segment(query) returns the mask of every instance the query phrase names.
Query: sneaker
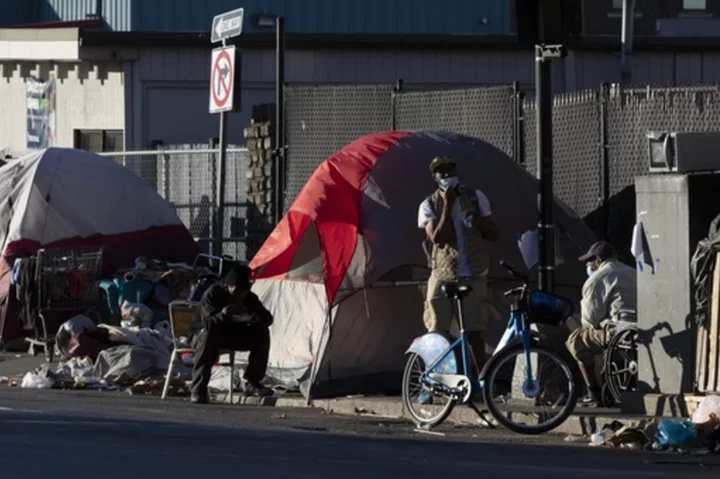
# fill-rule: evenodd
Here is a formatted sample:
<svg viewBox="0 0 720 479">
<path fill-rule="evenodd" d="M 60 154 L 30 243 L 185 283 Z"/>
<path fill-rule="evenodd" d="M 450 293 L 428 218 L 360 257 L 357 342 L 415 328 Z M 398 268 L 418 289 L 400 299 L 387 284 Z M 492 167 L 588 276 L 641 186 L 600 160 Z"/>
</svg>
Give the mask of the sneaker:
<svg viewBox="0 0 720 479">
<path fill-rule="evenodd" d="M 582 407 L 589 407 L 589 408 L 601 406 L 601 401 L 596 393 L 591 392 L 593 391 L 588 391 L 584 397 L 579 400 L 578 405 Z"/>
<path fill-rule="evenodd" d="M 275 393 L 273 390 L 264 386 L 260 384 L 247 383 L 244 388 L 244 396 L 265 397 L 271 396 Z"/>
<path fill-rule="evenodd" d="M 209 395 L 207 394 L 202 394 L 192 393 L 190 400 L 191 403 L 196 404 L 209 404 Z"/>
</svg>

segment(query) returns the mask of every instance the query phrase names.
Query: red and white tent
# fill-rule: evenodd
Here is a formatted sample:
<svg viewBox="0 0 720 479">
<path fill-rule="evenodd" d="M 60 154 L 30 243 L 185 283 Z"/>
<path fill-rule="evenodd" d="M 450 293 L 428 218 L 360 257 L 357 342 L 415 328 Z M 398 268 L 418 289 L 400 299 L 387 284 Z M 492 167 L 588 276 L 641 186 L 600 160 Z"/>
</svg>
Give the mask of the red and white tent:
<svg viewBox="0 0 720 479">
<path fill-rule="evenodd" d="M 105 272 L 111 274 L 119 267 L 131 267 L 136 256 L 146 256 L 167 261 L 192 261 L 199 250 L 193 238 L 178 217 L 172 205 L 167 202 L 148 184 L 129 170 L 111 159 L 81 150 L 58 148 L 50 148 L 8 163 L 0 168 L 0 300 L 5 306 L 9 288 L 12 264 L 15 258 L 31 255 L 41 248 L 105 245 Z M 8 315 L 3 313 L 4 325 L 0 329 L 0 339 L 9 340 L 12 335 Z"/>
<path fill-rule="evenodd" d="M 251 263 L 257 278 L 254 289 L 275 315 L 269 367 L 295 375 L 304 394 L 313 397 L 399 388 L 405 350 L 414 337 L 423 332 L 422 314 L 427 264 L 422 247 L 423 233 L 417 226 L 418 205 L 436 189 L 428 168 L 434 156 L 445 155 L 456 157 L 461 183 L 483 190 L 490 199 L 493 215 L 502 235 L 490 252 L 496 263 L 489 274 L 496 318 L 491 339 L 497 340 L 504 329 L 507 310 L 500 293 L 512 283 L 498 263 L 501 259 L 520 267 L 523 263 L 517 244 L 518 235 L 537 227 L 537 180 L 505 154 L 481 140 L 444 132 L 389 132 L 364 136 L 345 147 L 320 165 Z M 562 259 L 556 274 L 559 293 L 571 298 L 576 297 L 584 280 L 584 267 L 575 260 L 596 239 L 580 218 L 556 199 L 555 216 L 562 232 L 559 253 Z"/>
</svg>

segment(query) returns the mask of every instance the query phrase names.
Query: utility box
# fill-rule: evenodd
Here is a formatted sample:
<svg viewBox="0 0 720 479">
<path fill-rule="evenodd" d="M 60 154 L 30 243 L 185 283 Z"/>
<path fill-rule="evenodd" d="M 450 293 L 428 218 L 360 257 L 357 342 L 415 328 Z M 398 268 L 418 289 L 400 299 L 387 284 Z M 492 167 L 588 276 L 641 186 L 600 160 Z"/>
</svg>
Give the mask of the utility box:
<svg viewBox="0 0 720 479">
<path fill-rule="evenodd" d="M 687 394 L 694 391 L 694 372 L 696 352 L 696 327 L 694 313 L 694 291 L 690 270 L 691 259 L 698 242 L 707 236 L 711 221 L 720 213 L 720 174 L 677 174 L 640 176 L 635 179 L 637 216 L 644 229 L 644 254 L 642 270 L 638 269 L 638 324 L 640 331 L 638 345 L 638 393 L 669 395 Z M 647 412 L 654 414 L 664 412 L 652 410 Z"/>
</svg>

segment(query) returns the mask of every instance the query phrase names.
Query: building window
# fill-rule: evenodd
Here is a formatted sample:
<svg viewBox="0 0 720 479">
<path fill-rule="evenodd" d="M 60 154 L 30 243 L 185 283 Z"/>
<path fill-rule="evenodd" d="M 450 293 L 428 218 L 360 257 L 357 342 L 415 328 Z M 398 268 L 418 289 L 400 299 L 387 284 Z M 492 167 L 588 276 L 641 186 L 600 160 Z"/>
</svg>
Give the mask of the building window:
<svg viewBox="0 0 720 479">
<path fill-rule="evenodd" d="M 706 10 L 707 6 L 707 0 L 683 0 L 683 9 L 686 10 L 696 11 L 699 10 Z"/>
<path fill-rule="evenodd" d="M 123 151 L 123 130 L 75 130 L 74 135 L 74 147 L 96 153 L 107 152 L 119 152 Z"/>
</svg>

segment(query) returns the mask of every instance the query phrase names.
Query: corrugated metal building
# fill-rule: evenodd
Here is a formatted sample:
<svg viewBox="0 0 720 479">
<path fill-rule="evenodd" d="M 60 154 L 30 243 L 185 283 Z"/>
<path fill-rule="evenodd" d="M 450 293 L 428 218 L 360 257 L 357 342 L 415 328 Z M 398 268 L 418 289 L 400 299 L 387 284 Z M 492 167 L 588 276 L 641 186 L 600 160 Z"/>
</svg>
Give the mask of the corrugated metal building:
<svg viewBox="0 0 720 479">
<path fill-rule="evenodd" d="M 407 88 L 436 88 L 506 84 L 516 81 L 531 86 L 535 77 L 532 50 L 518 48 L 511 36 L 491 34 L 509 32 L 510 0 L 11 0 L 1 0 L 9 13 L 0 14 L 2 23 L 80 20 L 99 15 L 97 29 L 31 30 L 0 30 L 0 148 L 22 149 L 25 143 L 25 84 L 27 76 L 57 75 L 57 138 L 61 146 L 74 146 L 80 132 L 93 131 L 122 140 L 112 142 L 128 149 L 146 149 L 155 144 L 200 143 L 217 134 L 218 117 L 208 113 L 211 46 L 205 33 L 190 33 L 186 30 L 209 30 L 212 15 L 243 5 L 246 9 L 245 32 L 235 43 L 242 51 L 242 111 L 230 116 L 229 142 L 243 144 L 242 127 L 248 123 L 252 105 L 274 101 L 274 30 L 256 26 L 258 15 L 287 15 L 288 27 L 287 81 L 295 84 L 392 83 L 402 78 Z M 720 44 L 689 42 L 670 47 L 638 39 L 633 60 L 634 82 L 656 84 L 714 83 L 720 81 Z M 618 42 L 613 38 L 578 46 L 565 61 L 555 64 L 555 87 L 558 92 L 598 87 L 600 83 L 619 81 Z M 453 35 L 449 33 L 475 33 L 479 35 Z"/>
<path fill-rule="evenodd" d="M 244 7 L 248 20 L 245 31 L 264 31 L 253 20 L 259 16 L 286 16 L 288 33 L 332 34 L 341 33 L 364 34 L 505 34 L 510 32 L 510 2 L 505 0 L 266 0 L 11 0 L 7 12 L 10 20 L 2 19 L 4 25 L 19 21 L 36 22 L 82 20 L 92 16 L 104 17 L 108 29 L 115 31 L 206 31 L 214 15 L 240 7 Z"/>
<path fill-rule="evenodd" d="M 259 17 L 285 16 L 288 34 L 287 81 L 293 83 L 389 83 L 403 77 L 409 86 L 476 85 L 530 79 L 532 60 L 528 54 L 474 53 L 474 38 L 503 34 L 505 38 L 510 30 L 510 2 L 504 0 L 57 0 L 4 0 L 7 14 L 0 15 L 1 25 L 98 20 L 96 31 L 77 31 L 76 45 L 65 35 L 56 34 L 57 41 L 41 42 L 26 30 L 26 38 L 16 30 L 5 52 L 0 44 L 0 70 L 7 81 L 0 83 L 0 107 L 5 112 L 0 120 L 0 147 L 22 148 L 25 140 L 25 77 L 54 73 L 57 77 L 57 139 L 61 146 L 73 146 L 81 132 L 99 130 L 105 135 L 121 135 L 127 149 L 142 149 L 155 144 L 200 143 L 217 134 L 217 116 L 208 114 L 208 90 L 211 47 L 206 38 L 186 32 L 208 32 L 213 15 L 242 6 L 245 10 L 244 32 L 238 43 L 242 50 L 242 111 L 231 115 L 229 141 L 242 144 L 242 126 L 248 123 L 252 105 L 274 101 L 273 27 L 259 27 Z M 402 47 L 409 37 L 415 39 Z M 452 38 L 461 39 L 459 47 Z"/>
</svg>

